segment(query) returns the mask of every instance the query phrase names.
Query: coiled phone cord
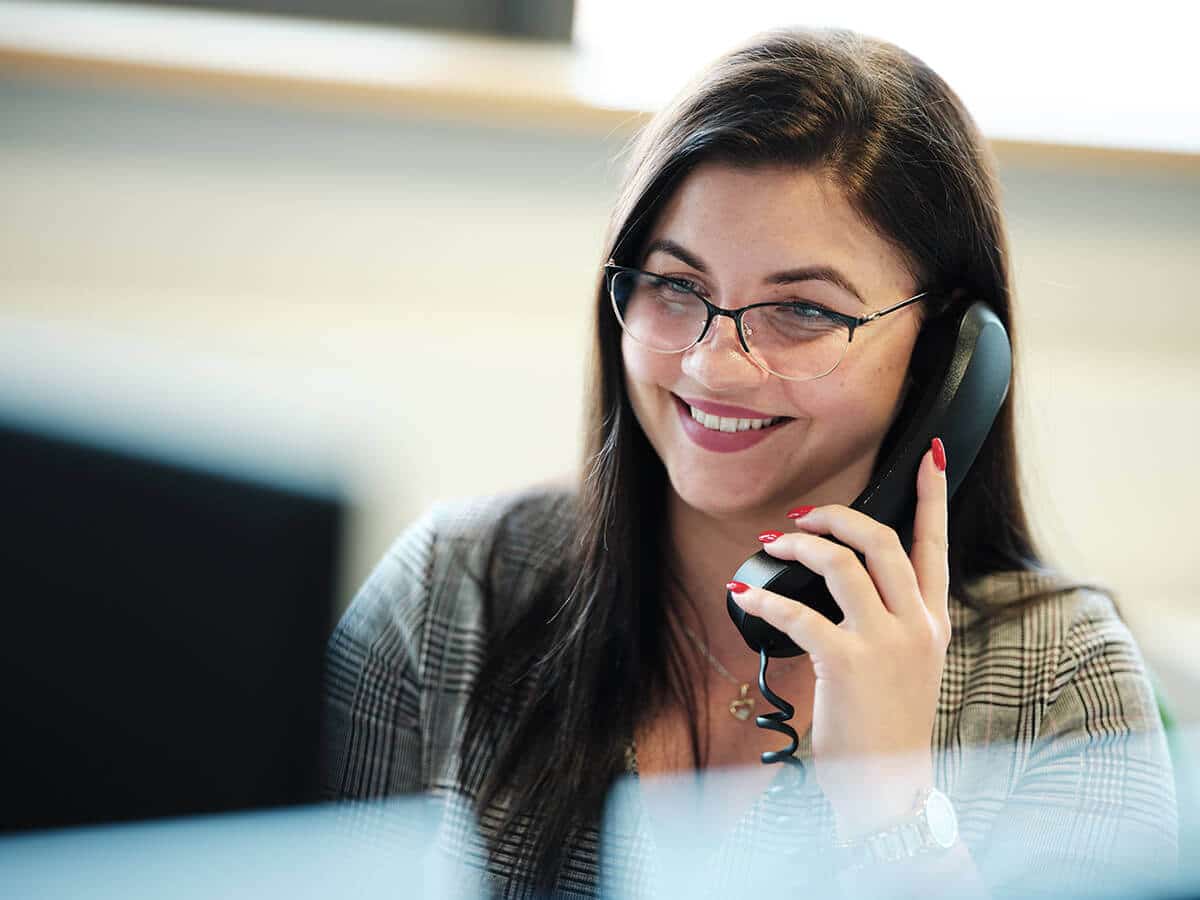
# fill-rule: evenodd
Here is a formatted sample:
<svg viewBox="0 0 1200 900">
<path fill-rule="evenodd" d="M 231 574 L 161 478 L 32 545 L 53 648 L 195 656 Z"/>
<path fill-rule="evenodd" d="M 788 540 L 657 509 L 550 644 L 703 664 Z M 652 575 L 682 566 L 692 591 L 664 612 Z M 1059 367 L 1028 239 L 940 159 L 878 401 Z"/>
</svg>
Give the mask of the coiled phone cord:
<svg viewBox="0 0 1200 900">
<path fill-rule="evenodd" d="M 769 689 L 766 682 L 766 675 L 769 658 L 765 649 L 760 649 L 759 688 L 764 698 L 780 711 L 760 715 L 756 717 L 756 725 L 761 728 L 783 734 L 789 738 L 790 744 L 783 749 L 763 752 L 760 758 L 765 765 L 791 760 L 798 747 L 798 735 L 795 729 L 785 723 L 794 716 L 795 707 Z"/>
</svg>

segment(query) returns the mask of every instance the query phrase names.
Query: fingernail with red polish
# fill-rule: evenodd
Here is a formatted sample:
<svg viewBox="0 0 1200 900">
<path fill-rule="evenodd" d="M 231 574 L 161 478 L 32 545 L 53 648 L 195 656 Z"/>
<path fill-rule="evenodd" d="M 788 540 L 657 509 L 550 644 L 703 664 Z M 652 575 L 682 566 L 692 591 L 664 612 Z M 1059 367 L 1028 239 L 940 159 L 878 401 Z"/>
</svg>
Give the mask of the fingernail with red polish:
<svg viewBox="0 0 1200 900">
<path fill-rule="evenodd" d="M 814 506 L 801 506 L 791 510 L 787 513 L 787 517 L 793 519 L 802 518 L 814 509 Z"/>
<path fill-rule="evenodd" d="M 758 540 L 763 543 L 770 543 L 782 536 L 782 532 L 771 530 L 773 531 L 767 531 L 758 535 Z"/>
<path fill-rule="evenodd" d="M 725 586 L 727 590 L 735 594 L 739 594 L 743 593 L 749 589 L 749 586 L 744 583 L 737 581 L 729 581 Z"/>
<path fill-rule="evenodd" d="M 938 469 L 943 472 L 946 470 L 947 463 L 944 445 L 939 437 L 933 437 L 931 444 L 934 462 Z"/>
</svg>

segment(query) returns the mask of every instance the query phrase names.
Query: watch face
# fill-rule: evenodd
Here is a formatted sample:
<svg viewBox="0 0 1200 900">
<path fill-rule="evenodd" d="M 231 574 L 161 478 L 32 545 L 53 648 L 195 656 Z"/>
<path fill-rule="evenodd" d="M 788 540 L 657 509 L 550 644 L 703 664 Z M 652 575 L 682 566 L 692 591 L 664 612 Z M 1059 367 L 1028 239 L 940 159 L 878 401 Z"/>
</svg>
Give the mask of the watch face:
<svg viewBox="0 0 1200 900">
<path fill-rule="evenodd" d="M 932 838 L 940 847 L 947 848 L 951 847 L 956 840 L 958 831 L 956 814 L 949 799 L 939 791 L 935 790 L 930 792 L 925 804 L 925 817 Z"/>
</svg>

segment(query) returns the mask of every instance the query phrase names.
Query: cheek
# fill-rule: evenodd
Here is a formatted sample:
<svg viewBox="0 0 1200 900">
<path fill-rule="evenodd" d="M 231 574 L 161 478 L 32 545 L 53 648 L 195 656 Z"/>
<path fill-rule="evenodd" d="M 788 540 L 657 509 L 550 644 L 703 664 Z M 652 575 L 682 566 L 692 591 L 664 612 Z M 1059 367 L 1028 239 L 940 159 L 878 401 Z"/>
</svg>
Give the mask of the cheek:
<svg viewBox="0 0 1200 900">
<path fill-rule="evenodd" d="M 633 389 L 645 390 L 655 386 L 668 388 L 676 382 L 679 371 L 679 357 L 675 355 L 654 353 L 632 341 L 629 337 L 625 336 L 622 342 L 622 353 L 627 384 Z"/>
<path fill-rule="evenodd" d="M 874 427 L 875 423 L 889 418 L 903 389 L 907 372 L 904 360 L 874 358 L 858 360 L 856 364 L 847 359 L 830 375 L 810 382 L 790 383 L 785 389 L 794 407 L 803 410 L 814 418 L 840 422 L 857 427 L 867 426 Z"/>
<path fill-rule="evenodd" d="M 664 451 L 659 438 L 667 396 L 664 392 L 674 383 L 670 370 L 673 361 L 672 357 L 651 352 L 625 337 L 622 346 L 622 354 L 625 372 L 624 377 L 626 392 L 634 415 L 643 433 L 661 458 Z"/>
</svg>

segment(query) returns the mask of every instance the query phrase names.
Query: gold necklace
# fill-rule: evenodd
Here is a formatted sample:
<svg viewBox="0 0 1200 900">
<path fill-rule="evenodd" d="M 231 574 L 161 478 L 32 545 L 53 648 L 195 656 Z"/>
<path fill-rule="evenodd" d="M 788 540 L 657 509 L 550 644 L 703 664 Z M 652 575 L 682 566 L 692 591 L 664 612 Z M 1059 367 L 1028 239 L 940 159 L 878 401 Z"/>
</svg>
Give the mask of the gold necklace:
<svg viewBox="0 0 1200 900">
<path fill-rule="evenodd" d="M 741 682 L 732 675 L 713 655 L 707 647 L 686 623 L 682 623 L 682 627 L 693 642 L 717 672 L 734 686 L 739 688 L 739 696 L 731 701 L 728 707 L 731 715 L 740 721 L 747 721 L 753 713 L 755 705 L 755 699 L 749 696 L 750 682 Z"/>
</svg>

